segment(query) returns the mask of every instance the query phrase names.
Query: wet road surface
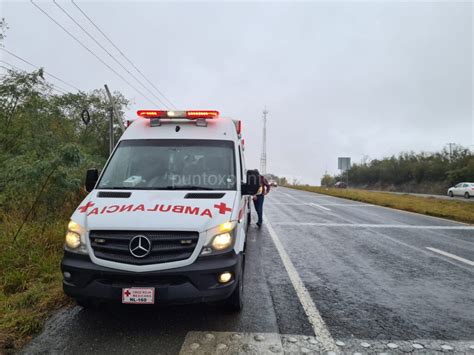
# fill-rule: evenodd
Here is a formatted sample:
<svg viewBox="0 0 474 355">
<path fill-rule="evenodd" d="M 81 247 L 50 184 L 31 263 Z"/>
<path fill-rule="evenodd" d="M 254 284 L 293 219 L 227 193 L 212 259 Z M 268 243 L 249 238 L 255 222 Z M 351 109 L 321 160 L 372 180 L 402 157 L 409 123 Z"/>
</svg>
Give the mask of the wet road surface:
<svg viewBox="0 0 474 355">
<path fill-rule="evenodd" d="M 312 193 L 278 187 L 265 200 L 265 225 L 261 230 L 251 227 L 248 236 L 247 260 L 245 278 L 245 308 L 240 314 L 230 313 L 217 306 L 199 305 L 160 308 L 144 306 L 108 306 L 94 311 L 77 306 L 61 310 L 49 320 L 44 331 L 23 349 L 23 353 L 111 353 L 120 354 L 139 353 L 182 354 L 193 353 L 317 353 L 330 351 L 350 353 L 409 352 L 455 352 L 474 353 L 474 228 L 464 224 Z"/>
</svg>

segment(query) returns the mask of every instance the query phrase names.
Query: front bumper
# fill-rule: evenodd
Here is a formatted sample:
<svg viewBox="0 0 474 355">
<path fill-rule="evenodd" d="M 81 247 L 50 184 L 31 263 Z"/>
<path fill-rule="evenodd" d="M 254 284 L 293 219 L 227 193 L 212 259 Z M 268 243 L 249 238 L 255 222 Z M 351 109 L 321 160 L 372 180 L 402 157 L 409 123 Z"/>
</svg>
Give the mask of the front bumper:
<svg viewBox="0 0 474 355">
<path fill-rule="evenodd" d="M 76 254 L 65 251 L 61 266 L 61 271 L 71 273 L 71 278 L 63 280 L 63 289 L 66 294 L 78 300 L 93 300 L 115 302 L 121 302 L 122 296 L 122 288 L 139 287 L 155 287 L 155 304 L 161 304 L 212 302 L 228 298 L 234 290 L 242 268 L 242 256 L 231 252 L 221 255 L 200 257 L 192 264 L 185 267 L 151 272 L 131 272 L 103 267 L 92 263 L 89 256 Z M 234 277 L 229 283 L 222 285 L 217 282 L 217 275 L 225 271 L 233 272 Z"/>
</svg>

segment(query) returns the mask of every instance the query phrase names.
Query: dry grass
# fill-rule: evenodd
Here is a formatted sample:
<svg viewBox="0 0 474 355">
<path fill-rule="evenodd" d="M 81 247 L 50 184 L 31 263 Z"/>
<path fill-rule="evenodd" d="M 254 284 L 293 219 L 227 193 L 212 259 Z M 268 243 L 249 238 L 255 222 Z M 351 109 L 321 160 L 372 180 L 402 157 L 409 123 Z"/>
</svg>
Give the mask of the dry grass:
<svg viewBox="0 0 474 355">
<path fill-rule="evenodd" d="M 438 217 L 444 218 L 467 223 L 474 224 L 474 203 L 467 203 L 462 201 L 437 199 L 432 197 L 423 197 L 408 195 L 402 195 L 353 189 L 345 189 L 327 188 L 311 186 L 289 186 L 287 187 L 348 199 L 408 211 Z"/>
<path fill-rule="evenodd" d="M 47 317 L 55 310 L 70 302 L 63 294 L 60 267 L 66 218 L 56 218 L 52 221 L 30 222 L 26 224 L 22 233 L 13 242 L 13 235 L 21 220 L 10 213 L 8 216 L 1 216 L 0 231 L 0 353 L 14 352 L 28 341 L 32 336 L 40 331 Z"/>
</svg>

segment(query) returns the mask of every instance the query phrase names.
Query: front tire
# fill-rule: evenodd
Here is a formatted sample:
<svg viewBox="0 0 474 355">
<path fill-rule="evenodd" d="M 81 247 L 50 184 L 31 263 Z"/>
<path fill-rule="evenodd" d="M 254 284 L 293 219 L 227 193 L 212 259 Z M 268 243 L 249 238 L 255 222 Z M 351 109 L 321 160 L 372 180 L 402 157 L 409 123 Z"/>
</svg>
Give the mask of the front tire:
<svg viewBox="0 0 474 355">
<path fill-rule="evenodd" d="M 467 199 L 471 198 L 470 197 L 469 193 L 467 192 L 465 192 L 464 197 Z"/>
<path fill-rule="evenodd" d="M 241 271 L 239 274 L 239 279 L 237 280 L 237 284 L 235 289 L 233 293 L 231 295 L 225 302 L 226 308 L 231 311 L 234 312 L 240 312 L 243 308 L 243 280 L 244 268 L 242 264 Z"/>
<path fill-rule="evenodd" d="M 454 195 L 452 191 L 449 191 L 448 195 L 450 195 L 448 196 L 452 198 Z"/>
</svg>

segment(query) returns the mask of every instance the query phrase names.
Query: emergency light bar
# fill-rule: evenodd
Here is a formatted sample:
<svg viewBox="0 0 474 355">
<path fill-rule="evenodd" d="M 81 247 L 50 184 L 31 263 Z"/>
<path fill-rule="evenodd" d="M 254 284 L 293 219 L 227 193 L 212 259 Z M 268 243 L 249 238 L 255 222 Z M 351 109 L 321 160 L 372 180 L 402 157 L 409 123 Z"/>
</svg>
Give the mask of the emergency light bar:
<svg viewBox="0 0 474 355">
<path fill-rule="evenodd" d="M 150 110 L 138 110 L 137 114 L 139 117 L 151 119 L 155 118 L 172 119 L 191 119 L 189 120 L 198 119 L 211 119 L 219 117 L 219 111 L 203 110 L 179 111 Z"/>
</svg>

